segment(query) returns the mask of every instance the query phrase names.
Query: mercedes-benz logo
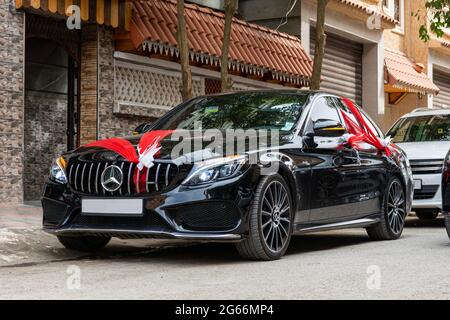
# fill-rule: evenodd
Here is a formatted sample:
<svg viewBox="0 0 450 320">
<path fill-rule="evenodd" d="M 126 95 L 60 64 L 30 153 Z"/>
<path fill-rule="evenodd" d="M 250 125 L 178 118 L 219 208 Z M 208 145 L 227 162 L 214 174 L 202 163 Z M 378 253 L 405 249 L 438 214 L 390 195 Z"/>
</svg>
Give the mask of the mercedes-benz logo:
<svg viewBox="0 0 450 320">
<path fill-rule="evenodd" d="M 101 183 L 103 187 L 106 191 L 113 192 L 119 189 L 121 186 L 123 182 L 123 172 L 118 166 L 112 165 L 105 168 L 101 176 Z"/>
</svg>

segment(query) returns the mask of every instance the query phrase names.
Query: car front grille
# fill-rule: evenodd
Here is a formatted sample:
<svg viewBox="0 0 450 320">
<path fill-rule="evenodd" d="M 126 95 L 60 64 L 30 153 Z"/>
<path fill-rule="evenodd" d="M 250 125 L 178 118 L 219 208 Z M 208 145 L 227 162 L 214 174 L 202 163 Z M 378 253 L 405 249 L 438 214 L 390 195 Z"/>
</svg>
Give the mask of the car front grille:
<svg viewBox="0 0 450 320">
<path fill-rule="evenodd" d="M 439 185 L 423 185 L 421 190 L 414 190 L 414 200 L 423 200 L 435 198 L 434 197 L 439 188 Z"/>
<path fill-rule="evenodd" d="M 413 174 L 439 174 L 442 172 L 443 166 L 443 159 L 433 159 L 429 160 L 426 159 L 422 160 L 410 160 L 412 170 Z"/>
<path fill-rule="evenodd" d="M 70 159 L 67 169 L 69 184 L 73 191 L 86 195 L 101 196 L 110 196 L 114 197 L 121 196 L 133 196 L 148 193 L 160 192 L 165 191 L 174 185 L 177 176 L 179 172 L 179 167 L 173 163 L 161 162 L 155 162 L 153 167 L 149 169 L 145 168 L 141 171 L 137 169 L 137 164 L 122 160 L 108 161 L 96 161 L 78 157 Z M 118 190 L 111 192 L 104 189 L 101 183 L 101 177 L 104 170 L 110 165 L 114 165 L 120 168 L 123 174 L 123 180 L 122 184 Z M 141 181 L 137 185 L 135 181 Z"/>
</svg>

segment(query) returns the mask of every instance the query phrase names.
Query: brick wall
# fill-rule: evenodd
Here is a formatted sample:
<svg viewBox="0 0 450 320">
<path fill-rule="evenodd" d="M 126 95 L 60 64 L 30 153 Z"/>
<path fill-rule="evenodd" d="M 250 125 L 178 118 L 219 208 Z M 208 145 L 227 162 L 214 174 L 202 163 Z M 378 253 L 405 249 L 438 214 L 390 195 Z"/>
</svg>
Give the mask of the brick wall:
<svg viewBox="0 0 450 320">
<path fill-rule="evenodd" d="M 0 206 L 14 205 L 22 202 L 22 198 L 23 142 L 24 98 L 23 92 L 24 88 L 24 13 L 14 12 L 14 0 L 0 0 Z"/>
<path fill-rule="evenodd" d="M 24 152 L 26 159 L 23 170 L 24 172 L 24 201 L 39 200 L 41 195 L 43 186 L 48 176 L 49 168 L 52 160 L 67 150 L 67 137 L 66 133 L 67 123 L 67 96 L 63 94 L 46 93 L 26 91 L 25 96 L 25 105 Z"/>
</svg>

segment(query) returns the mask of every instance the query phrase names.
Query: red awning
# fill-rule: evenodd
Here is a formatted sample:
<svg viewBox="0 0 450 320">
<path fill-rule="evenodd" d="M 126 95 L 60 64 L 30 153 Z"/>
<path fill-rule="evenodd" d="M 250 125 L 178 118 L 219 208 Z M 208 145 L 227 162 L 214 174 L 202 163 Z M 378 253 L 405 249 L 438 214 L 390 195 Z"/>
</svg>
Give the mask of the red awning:
<svg viewBox="0 0 450 320">
<path fill-rule="evenodd" d="M 300 40 L 296 37 L 237 19 L 233 18 L 230 49 L 230 59 L 229 68 L 248 74 L 267 77 L 269 73 L 272 79 L 288 82 L 301 86 L 307 86 L 312 73 L 312 60 L 302 47 Z M 130 29 L 132 42 L 135 48 L 172 56 L 178 56 L 176 36 L 177 22 L 177 14 L 176 1 L 168 0 L 154 0 L 148 1 L 139 0 L 133 1 L 134 9 Z M 220 12 L 193 4 L 185 4 L 185 13 L 191 60 L 219 67 L 220 61 L 224 22 L 224 14 Z"/>
<path fill-rule="evenodd" d="M 402 52 L 389 49 L 385 49 L 385 66 L 387 73 L 387 78 L 388 84 L 398 88 L 413 92 L 417 92 L 437 94 L 440 90 L 425 73 L 420 70 L 415 62 L 414 62 Z"/>
</svg>

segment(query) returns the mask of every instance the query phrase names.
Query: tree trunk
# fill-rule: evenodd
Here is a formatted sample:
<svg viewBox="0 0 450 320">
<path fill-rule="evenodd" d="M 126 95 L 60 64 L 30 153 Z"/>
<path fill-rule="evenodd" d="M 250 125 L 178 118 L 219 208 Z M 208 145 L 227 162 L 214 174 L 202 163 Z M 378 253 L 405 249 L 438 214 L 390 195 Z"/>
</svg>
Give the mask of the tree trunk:
<svg viewBox="0 0 450 320">
<path fill-rule="evenodd" d="M 225 9 L 225 17 L 224 34 L 222 46 L 221 65 L 221 91 L 226 92 L 230 91 L 232 87 L 232 80 L 229 76 L 228 71 L 228 60 L 231 32 L 232 21 L 236 6 L 237 0 L 226 0 L 224 5 Z"/>
<path fill-rule="evenodd" d="M 325 52 L 326 37 L 325 32 L 325 17 L 326 7 L 329 1 L 330 0 L 317 0 L 317 18 L 316 29 L 315 52 L 313 69 L 310 88 L 313 90 L 319 90 L 320 88 L 321 77 L 323 60 Z"/>
<path fill-rule="evenodd" d="M 177 0 L 177 16 L 178 20 L 177 31 L 177 38 L 180 57 L 181 70 L 182 76 L 182 86 L 181 90 L 183 102 L 184 101 L 191 99 L 193 94 L 192 91 L 192 75 L 191 70 L 189 64 L 189 52 L 187 35 L 185 19 L 184 4 L 184 0 Z"/>
</svg>

